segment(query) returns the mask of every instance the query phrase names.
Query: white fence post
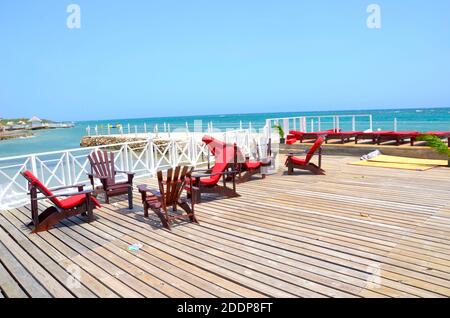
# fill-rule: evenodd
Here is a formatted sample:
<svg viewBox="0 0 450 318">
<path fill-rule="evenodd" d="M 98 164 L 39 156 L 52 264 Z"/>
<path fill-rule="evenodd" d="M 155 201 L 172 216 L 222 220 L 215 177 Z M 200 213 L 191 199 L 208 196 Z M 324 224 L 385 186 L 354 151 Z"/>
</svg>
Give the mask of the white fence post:
<svg viewBox="0 0 450 318">
<path fill-rule="evenodd" d="M 125 170 L 128 171 L 129 171 L 130 167 L 129 169 L 129 164 L 128 147 L 128 143 L 125 143 L 124 146 L 124 150 Z"/>
<path fill-rule="evenodd" d="M 155 162 L 155 153 L 154 149 L 155 145 L 154 144 L 153 139 L 149 139 L 148 142 L 149 161 L 149 168 L 151 172 L 152 175 L 154 175 L 156 171 Z"/>
<path fill-rule="evenodd" d="M 68 184 L 65 185 L 70 185 L 74 184 L 72 182 L 71 168 L 70 163 L 70 154 L 67 150 L 64 155 L 65 155 L 66 163 L 66 170 L 68 178 Z"/>
</svg>

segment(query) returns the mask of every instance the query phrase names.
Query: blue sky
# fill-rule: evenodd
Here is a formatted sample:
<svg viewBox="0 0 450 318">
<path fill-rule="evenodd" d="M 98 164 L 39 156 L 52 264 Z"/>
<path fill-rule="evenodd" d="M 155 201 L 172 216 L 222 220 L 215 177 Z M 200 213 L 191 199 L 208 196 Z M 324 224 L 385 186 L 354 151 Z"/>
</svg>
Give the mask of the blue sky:
<svg viewBox="0 0 450 318">
<path fill-rule="evenodd" d="M 450 107 L 450 0 L 423 1 L 413 0 L 310 0 L 306 1 L 222 0 L 189 1 L 115 0 L 39 0 L 0 0 L 0 117 L 37 116 L 58 120 L 71 120 L 236 113 L 362 109 L 404 107 Z M 376 30 L 366 28 L 366 7 L 374 2 L 381 6 L 382 29 Z M 81 6 L 81 29 L 66 28 L 67 6 L 73 2 Z"/>
</svg>

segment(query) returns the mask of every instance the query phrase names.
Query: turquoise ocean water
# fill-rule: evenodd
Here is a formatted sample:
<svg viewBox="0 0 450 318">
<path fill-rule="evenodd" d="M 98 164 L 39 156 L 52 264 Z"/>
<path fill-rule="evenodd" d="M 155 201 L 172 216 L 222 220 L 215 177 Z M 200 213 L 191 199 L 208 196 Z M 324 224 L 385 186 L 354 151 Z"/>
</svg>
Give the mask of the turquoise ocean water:
<svg viewBox="0 0 450 318">
<path fill-rule="evenodd" d="M 149 130 L 153 129 L 154 125 L 158 124 L 160 132 L 164 123 L 170 124 L 171 130 L 184 128 L 187 121 L 191 130 L 195 120 L 201 120 L 205 130 L 208 122 L 213 122 L 214 128 L 222 129 L 239 127 L 241 120 L 244 128 L 248 128 L 248 123 L 252 122 L 252 127 L 257 129 L 263 127 L 267 118 L 274 118 L 300 116 L 315 116 L 357 114 L 373 114 L 374 129 L 393 130 L 395 117 L 398 122 L 398 131 L 412 130 L 423 131 L 435 130 L 450 131 L 450 108 L 436 108 L 434 109 L 405 109 L 346 111 L 269 113 L 253 114 L 238 114 L 157 118 L 145 118 L 133 119 L 86 121 L 76 122 L 74 128 L 36 131 L 34 137 L 29 138 L 0 141 L 0 157 L 5 157 L 59 150 L 78 148 L 81 137 L 86 135 L 86 126 L 99 127 L 99 132 L 106 132 L 108 124 L 122 124 L 125 133 L 130 123 L 132 133 L 136 125 L 139 132 L 143 131 L 143 125 L 146 124 Z M 340 125 L 344 130 L 351 130 L 351 118 L 347 120 L 341 120 Z M 358 119 L 357 129 L 367 129 L 368 123 Z M 322 129 L 332 128 L 332 122 L 322 121 Z M 118 129 L 112 129 L 111 133 L 117 133 Z"/>
</svg>

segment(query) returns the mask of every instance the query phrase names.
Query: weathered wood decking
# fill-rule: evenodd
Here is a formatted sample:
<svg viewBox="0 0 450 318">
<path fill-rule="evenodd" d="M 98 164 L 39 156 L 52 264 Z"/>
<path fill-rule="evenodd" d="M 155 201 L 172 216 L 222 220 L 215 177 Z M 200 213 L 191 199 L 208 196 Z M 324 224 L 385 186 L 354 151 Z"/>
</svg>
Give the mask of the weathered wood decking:
<svg viewBox="0 0 450 318">
<path fill-rule="evenodd" d="M 200 225 L 181 222 L 169 233 L 152 214 L 150 220 L 143 218 L 142 206 L 135 191 L 135 211 L 128 211 L 126 197 L 95 212 L 98 220 L 89 224 L 76 216 L 48 232 L 32 235 L 24 225 L 30 221 L 30 207 L 0 212 L 0 297 L 298 297 L 435 297 L 450 296 L 450 168 L 441 168 L 420 172 L 350 166 L 345 163 L 356 159 L 345 157 L 324 157 L 325 176 L 315 176 L 304 173 L 288 176 L 281 173 L 262 180 L 258 179 L 238 186 L 241 197 L 232 199 L 208 200 L 196 207 Z M 74 289 L 68 272 L 75 273 L 80 267 L 81 285 Z M 142 243 L 142 249 L 133 253 L 126 248 L 133 243 Z"/>
</svg>

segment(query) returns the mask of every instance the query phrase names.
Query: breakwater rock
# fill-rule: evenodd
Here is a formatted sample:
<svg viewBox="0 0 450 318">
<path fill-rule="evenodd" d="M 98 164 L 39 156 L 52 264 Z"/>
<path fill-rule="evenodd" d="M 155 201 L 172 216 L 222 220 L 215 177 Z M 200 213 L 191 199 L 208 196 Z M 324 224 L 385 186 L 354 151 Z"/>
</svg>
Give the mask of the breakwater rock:
<svg viewBox="0 0 450 318">
<path fill-rule="evenodd" d="M 18 130 L 14 131 L 3 131 L 5 132 L 0 131 L 0 140 L 5 140 L 19 138 L 28 138 L 33 136 L 33 134 L 31 132 L 23 130 Z"/>
<path fill-rule="evenodd" d="M 81 138 L 80 145 L 82 147 L 92 147 L 110 145 L 120 144 L 125 143 L 129 143 L 133 142 L 133 144 L 130 144 L 130 148 L 135 149 L 142 149 L 146 143 L 146 139 L 142 138 L 125 136 L 86 136 Z M 154 140 L 154 144 L 160 148 L 164 148 L 168 144 L 168 140 Z M 122 147 L 118 145 L 114 146 L 108 147 L 109 150 L 118 150 Z"/>
</svg>

